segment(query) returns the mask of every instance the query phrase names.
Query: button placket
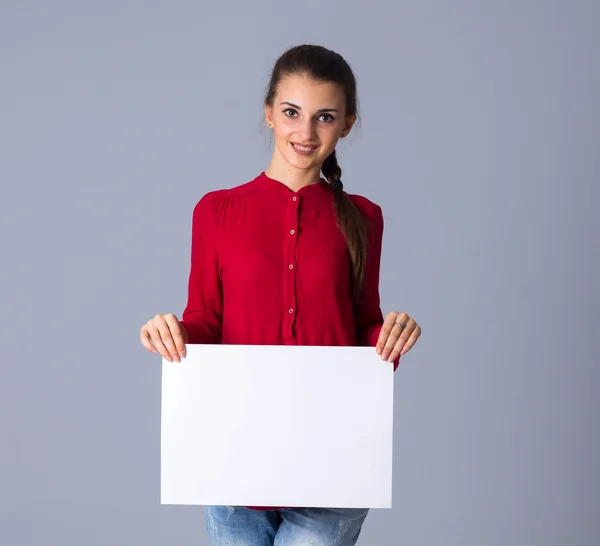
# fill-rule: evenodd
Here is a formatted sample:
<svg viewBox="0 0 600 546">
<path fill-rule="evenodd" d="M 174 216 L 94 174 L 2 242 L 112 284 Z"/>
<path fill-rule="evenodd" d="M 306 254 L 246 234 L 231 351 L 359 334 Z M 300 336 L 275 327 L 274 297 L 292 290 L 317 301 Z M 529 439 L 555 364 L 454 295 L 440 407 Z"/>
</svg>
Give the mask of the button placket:
<svg viewBox="0 0 600 546">
<path fill-rule="evenodd" d="M 287 313 L 288 317 L 286 328 L 288 337 L 293 339 L 293 326 L 295 321 L 296 309 L 296 264 L 295 260 L 298 237 L 299 211 L 300 197 L 296 194 L 291 197 L 291 205 L 288 218 L 290 222 L 288 231 L 290 239 L 286 247 L 287 268 L 289 277 L 286 281 L 286 285 L 288 286 L 286 302 L 288 304 Z"/>
</svg>

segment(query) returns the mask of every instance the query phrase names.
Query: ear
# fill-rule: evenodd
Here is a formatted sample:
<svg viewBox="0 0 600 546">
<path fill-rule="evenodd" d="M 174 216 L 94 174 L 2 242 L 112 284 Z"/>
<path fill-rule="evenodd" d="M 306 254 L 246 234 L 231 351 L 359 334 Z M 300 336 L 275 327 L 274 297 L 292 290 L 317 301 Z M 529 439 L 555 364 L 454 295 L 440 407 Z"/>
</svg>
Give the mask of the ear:
<svg viewBox="0 0 600 546">
<path fill-rule="evenodd" d="M 272 109 L 269 105 L 265 105 L 264 109 L 265 115 L 265 121 L 268 127 L 272 127 Z"/>
<path fill-rule="evenodd" d="M 344 138 L 348 136 L 348 135 L 351 131 L 357 119 L 355 115 L 353 116 L 349 116 L 346 118 L 344 128 L 340 136 L 340 138 Z"/>
</svg>

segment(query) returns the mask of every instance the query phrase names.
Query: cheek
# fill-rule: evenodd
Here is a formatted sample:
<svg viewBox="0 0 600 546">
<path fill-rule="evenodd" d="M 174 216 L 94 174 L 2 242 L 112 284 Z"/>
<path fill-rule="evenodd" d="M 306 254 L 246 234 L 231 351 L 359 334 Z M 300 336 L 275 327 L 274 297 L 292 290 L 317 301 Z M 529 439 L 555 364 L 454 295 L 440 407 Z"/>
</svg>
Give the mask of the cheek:
<svg viewBox="0 0 600 546">
<path fill-rule="evenodd" d="M 293 134 L 293 128 L 288 125 L 282 125 L 277 128 L 276 134 L 278 138 L 286 138 Z"/>
<path fill-rule="evenodd" d="M 320 140 L 324 146 L 324 148 L 333 150 L 339 138 L 340 131 L 337 127 L 333 126 L 327 126 L 323 127 L 319 133 Z"/>
<path fill-rule="evenodd" d="M 291 135 L 294 131 L 294 125 L 293 120 L 283 119 L 279 119 L 276 124 L 274 128 L 274 133 L 276 138 L 285 138 Z"/>
</svg>

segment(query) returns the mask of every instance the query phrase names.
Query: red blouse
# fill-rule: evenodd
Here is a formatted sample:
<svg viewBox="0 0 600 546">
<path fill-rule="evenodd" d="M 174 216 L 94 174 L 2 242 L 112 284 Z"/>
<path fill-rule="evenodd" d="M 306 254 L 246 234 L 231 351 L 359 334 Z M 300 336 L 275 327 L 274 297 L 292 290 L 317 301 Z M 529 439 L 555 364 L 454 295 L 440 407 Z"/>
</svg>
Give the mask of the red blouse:
<svg viewBox="0 0 600 546">
<path fill-rule="evenodd" d="M 188 332 L 188 343 L 341 346 L 375 346 L 383 323 L 379 293 L 379 280 L 383 227 L 382 209 L 364 197 L 349 195 L 368 222 L 368 246 L 365 279 L 359 304 L 354 304 L 351 295 L 351 262 L 344 238 L 336 224 L 331 186 L 324 180 L 294 192 L 284 184 L 269 177 L 263 172 L 252 181 L 234 188 L 209 192 L 194 207 L 192 226 L 191 261 L 187 303 L 181 322 Z M 393 365 L 397 369 L 399 357 Z"/>
</svg>

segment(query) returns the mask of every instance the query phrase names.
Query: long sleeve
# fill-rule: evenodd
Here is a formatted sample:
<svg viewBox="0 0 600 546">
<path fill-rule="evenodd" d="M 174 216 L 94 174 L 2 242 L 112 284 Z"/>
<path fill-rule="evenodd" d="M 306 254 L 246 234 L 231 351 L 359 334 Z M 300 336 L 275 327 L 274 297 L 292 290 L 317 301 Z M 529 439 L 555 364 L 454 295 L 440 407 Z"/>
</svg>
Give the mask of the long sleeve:
<svg viewBox="0 0 600 546">
<path fill-rule="evenodd" d="M 368 227 L 367 248 L 367 257 L 364 282 L 359 303 L 354 306 L 354 317 L 357 336 L 357 341 L 360 346 L 376 346 L 384 320 L 380 305 L 379 282 L 383 232 L 383 215 L 380 206 L 374 205 L 367 218 Z M 398 368 L 400 357 L 394 362 L 394 369 Z"/>
<path fill-rule="evenodd" d="M 214 193 L 209 193 L 198 202 L 194 209 L 192 221 L 191 260 L 188 289 L 188 298 L 186 307 L 183 313 L 181 323 L 187 331 L 189 344 L 213 344 L 220 343 L 222 338 L 222 315 L 223 311 L 222 290 L 217 251 L 217 237 L 214 208 Z"/>
</svg>

